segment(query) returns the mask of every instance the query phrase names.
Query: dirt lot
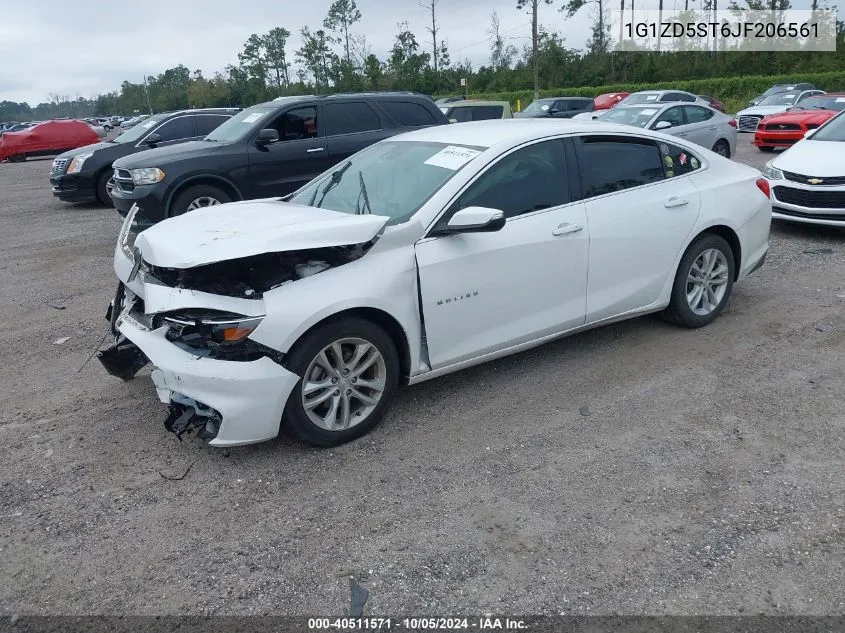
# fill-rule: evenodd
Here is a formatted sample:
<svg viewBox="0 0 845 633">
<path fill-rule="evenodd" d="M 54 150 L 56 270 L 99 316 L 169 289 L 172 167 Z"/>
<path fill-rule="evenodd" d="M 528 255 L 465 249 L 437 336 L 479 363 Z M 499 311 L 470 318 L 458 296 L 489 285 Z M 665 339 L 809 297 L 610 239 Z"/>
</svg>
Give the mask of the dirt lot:
<svg viewBox="0 0 845 633">
<path fill-rule="evenodd" d="M 776 224 L 767 265 L 737 287 L 725 315 L 707 329 L 686 332 L 649 317 L 592 331 L 533 351 L 404 390 L 383 424 L 365 439 L 335 450 L 314 450 L 287 440 L 222 452 L 192 438 L 180 443 L 162 427 L 165 409 L 157 400 L 147 370 L 127 385 L 107 375 L 96 360 L 84 364 L 106 334 L 104 311 L 116 285 L 110 261 L 119 224 L 115 211 L 59 203 L 49 194 L 47 159 L 0 165 L 0 294 L 2 298 L 0 420 L 0 614 L 343 614 L 349 603 L 348 575 L 370 591 L 366 614 L 534 613 L 624 614 L 844 613 L 845 441 L 845 232 Z M 740 159 L 762 167 L 762 157 L 743 135 Z"/>
</svg>

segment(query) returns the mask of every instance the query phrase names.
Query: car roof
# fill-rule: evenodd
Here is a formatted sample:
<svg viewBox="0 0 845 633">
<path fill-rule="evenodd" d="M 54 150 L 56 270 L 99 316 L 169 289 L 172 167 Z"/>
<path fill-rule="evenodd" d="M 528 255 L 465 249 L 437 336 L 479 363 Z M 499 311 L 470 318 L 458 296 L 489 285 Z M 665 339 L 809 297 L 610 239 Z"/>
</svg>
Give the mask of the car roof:
<svg viewBox="0 0 845 633">
<path fill-rule="evenodd" d="M 443 143 L 482 147 L 512 146 L 533 140 L 561 134 L 591 133 L 611 133 L 618 134 L 625 131 L 631 132 L 638 129 L 611 123 L 603 123 L 597 120 L 581 121 L 569 119 L 521 118 L 480 121 L 427 127 L 393 137 L 389 140 Z"/>
<path fill-rule="evenodd" d="M 448 104 L 451 107 L 462 107 L 484 105 L 495 105 L 510 106 L 509 102 L 505 101 L 483 100 L 464 100 Z"/>
</svg>

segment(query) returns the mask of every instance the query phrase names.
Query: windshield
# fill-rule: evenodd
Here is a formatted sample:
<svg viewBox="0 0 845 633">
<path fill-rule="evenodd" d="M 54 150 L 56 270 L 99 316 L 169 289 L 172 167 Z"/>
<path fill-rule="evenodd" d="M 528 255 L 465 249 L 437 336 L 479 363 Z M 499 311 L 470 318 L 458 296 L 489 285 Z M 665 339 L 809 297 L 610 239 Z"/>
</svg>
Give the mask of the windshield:
<svg viewBox="0 0 845 633">
<path fill-rule="evenodd" d="M 542 99 L 533 101 L 523 112 L 526 114 L 539 114 L 548 111 L 554 101 L 553 99 Z"/>
<path fill-rule="evenodd" d="M 768 97 L 760 102 L 758 105 L 763 106 L 774 106 L 791 105 L 795 103 L 798 93 L 786 93 L 782 94 L 776 94 Z"/>
<path fill-rule="evenodd" d="M 660 93 L 637 93 L 628 96 L 620 103 L 626 105 L 654 103 L 658 102 L 661 95 Z"/>
<path fill-rule="evenodd" d="M 151 131 L 155 127 L 163 121 L 165 117 L 152 117 L 130 128 L 115 138 L 112 142 L 119 143 L 134 143 Z"/>
<path fill-rule="evenodd" d="M 844 116 L 841 112 L 819 127 L 811 139 L 813 141 L 828 141 L 841 142 L 845 141 L 845 120 Z"/>
<path fill-rule="evenodd" d="M 769 89 L 762 94 L 764 98 L 772 95 L 778 93 L 791 91 L 795 89 L 795 86 L 791 85 L 787 86 L 784 85 L 780 86 L 775 86 Z"/>
<path fill-rule="evenodd" d="M 608 122 L 628 125 L 645 128 L 654 116 L 660 111 L 660 107 L 650 107 L 646 106 L 640 107 L 628 107 L 624 106 L 608 110 L 597 119 L 603 122 Z"/>
<path fill-rule="evenodd" d="M 791 110 L 809 110 L 820 109 L 840 111 L 845 109 L 845 96 L 829 96 L 810 97 L 795 105 Z"/>
<path fill-rule="evenodd" d="M 385 141 L 362 150 L 324 176 L 314 180 L 289 199 L 291 203 L 320 207 L 349 214 L 369 213 L 391 217 L 391 224 L 405 221 L 413 214 L 452 177 L 486 148 L 450 145 L 446 143 Z"/>
<path fill-rule="evenodd" d="M 262 121 L 266 122 L 270 115 L 278 111 L 276 108 L 271 108 L 254 106 L 239 112 L 208 134 L 203 140 L 228 143 L 240 140 L 254 129 L 258 121 Z"/>
</svg>

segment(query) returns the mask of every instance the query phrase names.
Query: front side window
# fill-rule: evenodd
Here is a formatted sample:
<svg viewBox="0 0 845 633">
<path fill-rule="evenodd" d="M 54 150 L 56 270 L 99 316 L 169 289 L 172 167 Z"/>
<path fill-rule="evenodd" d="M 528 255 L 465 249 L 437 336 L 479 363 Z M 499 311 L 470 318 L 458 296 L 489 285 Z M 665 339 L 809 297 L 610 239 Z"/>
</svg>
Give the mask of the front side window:
<svg viewBox="0 0 845 633">
<path fill-rule="evenodd" d="M 672 127 L 677 127 L 685 124 L 683 113 L 681 107 L 677 106 L 666 109 L 659 117 L 655 123 L 655 124 L 666 121 L 670 123 Z"/>
<path fill-rule="evenodd" d="M 585 189 L 586 197 L 592 197 L 660 181 L 665 177 L 661 153 L 656 144 L 650 140 L 625 137 L 587 136 L 581 138 L 580 152 L 584 166 Z"/>
<path fill-rule="evenodd" d="M 195 128 L 194 116 L 179 116 L 169 121 L 155 131 L 161 138 L 161 142 L 165 142 L 188 139 L 197 136 Z"/>
<path fill-rule="evenodd" d="M 423 204 L 447 182 L 487 148 L 418 141 L 383 141 L 362 150 L 321 177 L 316 178 L 289 198 L 291 203 L 319 207 L 350 214 L 371 214 L 391 217 L 391 223 L 403 222 L 413 215 Z"/>
<path fill-rule="evenodd" d="M 715 114 L 711 111 L 702 107 L 692 106 L 684 106 L 686 118 L 688 124 L 699 123 L 709 120 Z"/>
<path fill-rule="evenodd" d="M 289 110 L 278 117 L 268 125 L 263 127 L 275 129 L 278 132 L 280 141 L 287 141 L 314 138 L 318 136 L 318 115 L 316 106 L 308 106 Z"/>
<path fill-rule="evenodd" d="M 372 110 L 368 104 L 361 102 L 353 102 L 349 103 L 330 103 L 323 106 L 326 118 L 326 134 L 329 136 L 379 130 L 383 127 L 377 114 Z"/>
<path fill-rule="evenodd" d="M 229 117 L 225 115 L 207 114 L 196 115 L 197 132 L 197 136 L 205 136 L 214 130 L 229 119 Z"/>
<path fill-rule="evenodd" d="M 517 150 L 506 156 L 493 165 L 483 174 L 460 196 L 456 210 L 472 206 L 478 206 L 499 209 L 509 218 L 534 211 L 562 205 L 571 201 L 565 165 L 564 143 L 557 139 L 537 143 Z"/>
</svg>

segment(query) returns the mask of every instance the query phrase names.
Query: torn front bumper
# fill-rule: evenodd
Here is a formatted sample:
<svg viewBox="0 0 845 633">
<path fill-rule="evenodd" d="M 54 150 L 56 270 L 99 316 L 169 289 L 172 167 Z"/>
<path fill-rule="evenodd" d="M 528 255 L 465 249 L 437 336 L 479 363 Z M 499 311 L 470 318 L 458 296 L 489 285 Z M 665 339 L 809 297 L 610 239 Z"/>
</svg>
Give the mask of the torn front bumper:
<svg viewBox="0 0 845 633">
<path fill-rule="evenodd" d="M 155 367 L 151 375 L 160 401 L 171 406 L 165 425 L 178 435 L 193 429 L 213 446 L 230 446 L 254 443 L 275 438 L 279 432 L 282 413 L 287 399 L 299 378 L 269 358 L 246 362 L 226 361 L 199 357 L 182 349 L 165 338 L 167 326 L 151 330 L 133 314 L 134 300 L 127 300 L 122 312 L 114 322 L 119 333 L 134 344 Z"/>
</svg>

